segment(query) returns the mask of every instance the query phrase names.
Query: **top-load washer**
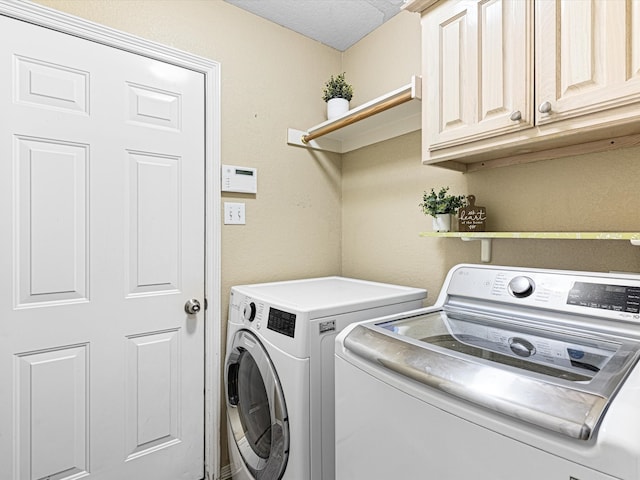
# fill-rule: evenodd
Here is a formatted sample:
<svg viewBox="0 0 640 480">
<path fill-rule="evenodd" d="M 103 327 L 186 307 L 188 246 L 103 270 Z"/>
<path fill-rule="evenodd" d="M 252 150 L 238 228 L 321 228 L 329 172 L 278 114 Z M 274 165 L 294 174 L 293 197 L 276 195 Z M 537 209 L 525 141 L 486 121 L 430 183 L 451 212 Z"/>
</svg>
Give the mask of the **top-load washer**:
<svg viewBox="0 0 640 480">
<path fill-rule="evenodd" d="M 453 480 L 467 479 L 490 480 L 514 478 L 521 480 L 640 480 L 640 367 L 636 364 L 640 353 L 640 275 L 610 274 L 461 264 L 450 271 L 435 305 L 407 314 L 394 315 L 351 325 L 336 337 L 336 479 L 341 480 L 380 480 L 390 478 Z"/>
<path fill-rule="evenodd" d="M 336 334 L 351 323 L 385 315 L 422 308 L 427 290 L 340 277 L 317 278 L 231 287 L 225 367 L 225 381 L 230 455 L 233 478 L 245 480 L 332 480 L 334 476 L 334 351 Z"/>
</svg>

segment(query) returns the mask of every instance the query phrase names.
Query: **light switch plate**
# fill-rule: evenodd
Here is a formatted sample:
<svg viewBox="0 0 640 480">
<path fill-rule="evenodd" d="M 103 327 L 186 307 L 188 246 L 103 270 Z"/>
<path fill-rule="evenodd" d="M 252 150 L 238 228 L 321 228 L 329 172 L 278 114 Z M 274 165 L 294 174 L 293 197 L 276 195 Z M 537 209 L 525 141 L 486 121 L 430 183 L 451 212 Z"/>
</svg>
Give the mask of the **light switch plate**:
<svg viewBox="0 0 640 480">
<path fill-rule="evenodd" d="M 245 209 L 245 203 L 224 202 L 224 224 L 235 225 L 242 225 L 246 224 Z"/>
</svg>

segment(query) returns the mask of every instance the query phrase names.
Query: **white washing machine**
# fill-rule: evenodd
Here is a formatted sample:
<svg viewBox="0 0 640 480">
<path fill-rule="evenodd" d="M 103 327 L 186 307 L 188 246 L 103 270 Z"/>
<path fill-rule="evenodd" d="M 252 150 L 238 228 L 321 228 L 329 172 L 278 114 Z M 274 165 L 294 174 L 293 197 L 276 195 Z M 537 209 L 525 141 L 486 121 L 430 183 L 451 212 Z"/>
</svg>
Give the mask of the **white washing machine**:
<svg viewBox="0 0 640 480">
<path fill-rule="evenodd" d="M 336 338 L 336 479 L 341 480 L 431 479 L 522 480 L 640 480 L 640 346 L 640 275 L 609 274 L 461 264 L 450 271 L 435 305 L 418 311 L 371 320 L 347 327 Z"/>
<path fill-rule="evenodd" d="M 334 351 L 336 334 L 349 324 L 371 318 L 421 308 L 427 290 L 339 277 L 325 277 L 312 279 L 239 286 L 231 288 L 225 369 L 225 383 L 228 419 L 229 448 L 233 478 L 237 480 L 334 480 Z"/>
</svg>

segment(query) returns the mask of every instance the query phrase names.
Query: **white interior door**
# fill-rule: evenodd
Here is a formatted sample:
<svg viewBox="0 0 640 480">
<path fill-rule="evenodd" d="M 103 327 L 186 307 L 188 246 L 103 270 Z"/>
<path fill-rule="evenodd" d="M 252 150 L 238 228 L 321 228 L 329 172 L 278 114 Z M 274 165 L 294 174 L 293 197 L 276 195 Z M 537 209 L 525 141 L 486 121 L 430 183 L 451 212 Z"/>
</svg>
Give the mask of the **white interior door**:
<svg viewBox="0 0 640 480">
<path fill-rule="evenodd" d="M 116 480 L 200 479 L 204 474 L 204 311 L 191 315 L 185 314 L 184 303 L 193 298 L 204 304 L 205 107 L 203 74 L 0 15 L 0 266 L 0 478 L 13 480 L 90 478 Z"/>
</svg>

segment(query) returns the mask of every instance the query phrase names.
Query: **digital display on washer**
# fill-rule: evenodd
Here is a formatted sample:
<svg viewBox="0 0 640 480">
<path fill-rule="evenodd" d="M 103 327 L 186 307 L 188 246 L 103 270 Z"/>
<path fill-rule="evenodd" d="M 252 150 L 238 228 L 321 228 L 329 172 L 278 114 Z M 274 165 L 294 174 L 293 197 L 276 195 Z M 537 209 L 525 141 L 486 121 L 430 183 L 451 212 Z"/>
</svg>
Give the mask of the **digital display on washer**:
<svg viewBox="0 0 640 480">
<path fill-rule="evenodd" d="M 632 313 L 640 313 L 640 287 L 576 282 L 568 294 L 567 304 L 572 305 Z"/>
<path fill-rule="evenodd" d="M 293 338 L 295 333 L 295 327 L 296 315 L 292 313 L 287 312 L 273 308 L 270 308 L 268 318 L 267 328 L 277 332 Z"/>
</svg>

